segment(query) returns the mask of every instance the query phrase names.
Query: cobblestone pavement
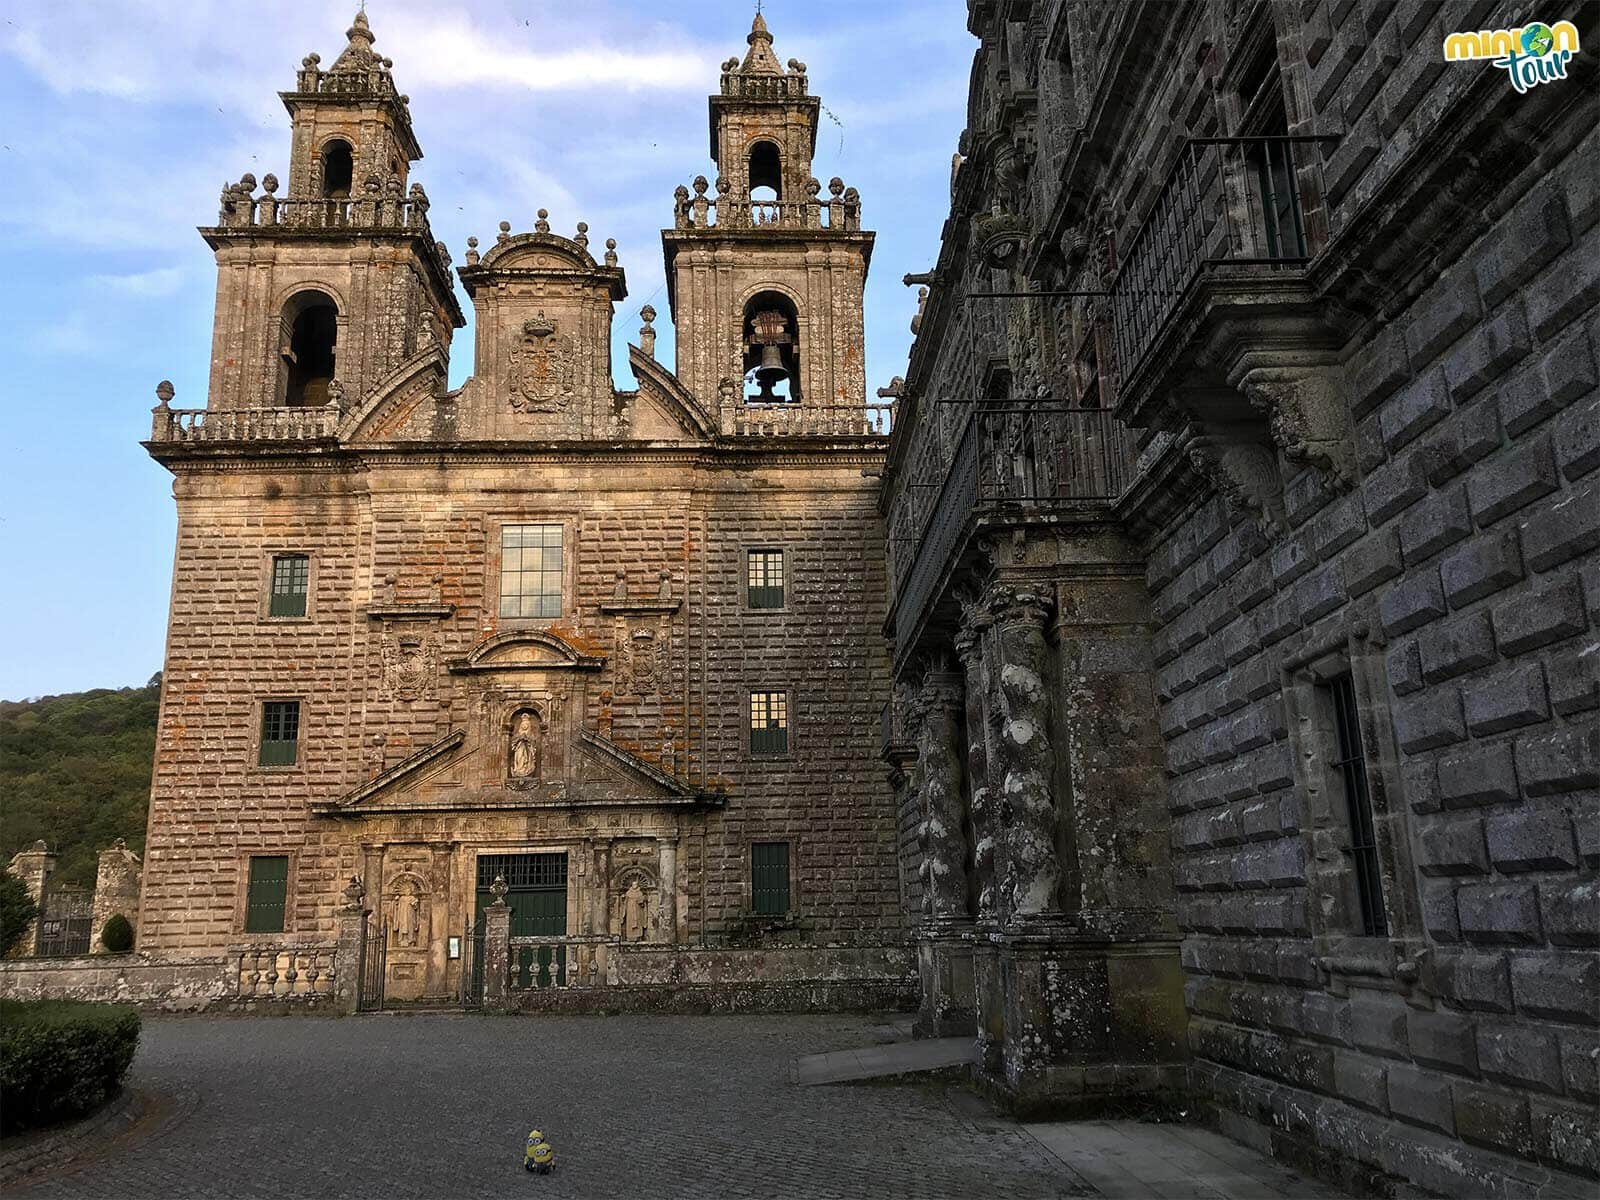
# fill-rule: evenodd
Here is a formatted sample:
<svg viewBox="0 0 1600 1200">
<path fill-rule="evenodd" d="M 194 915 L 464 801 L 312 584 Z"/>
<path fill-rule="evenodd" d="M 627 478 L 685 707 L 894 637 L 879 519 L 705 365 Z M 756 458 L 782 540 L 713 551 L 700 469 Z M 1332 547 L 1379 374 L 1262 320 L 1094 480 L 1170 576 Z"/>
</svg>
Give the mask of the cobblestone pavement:
<svg viewBox="0 0 1600 1200">
<path fill-rule="evenodd" d="M 761 1197 L 1050 1197 L 1088 1194 L 1083 1183 L 1016 1124 L 985 1116 L 972 1097 L 927 1086 L 793 1086 L 787 1079 L 794 1056 L 871 1044 L 873 1021 L 854 1017 L 523 1017 L 415 1015 L 327 1019 L 161 1018 L 147 1021 L 130 1083 L 170 1101 L 164 1113 L 109 1154 L 7 1190 L 8 1199 L 26 1197 L 384 1197 Z M 549 1177 L 528 1176 L 519 1166 L 523 1139 L 535 1124 L 554 1142 L 559 1168 Z"/>
</svg>

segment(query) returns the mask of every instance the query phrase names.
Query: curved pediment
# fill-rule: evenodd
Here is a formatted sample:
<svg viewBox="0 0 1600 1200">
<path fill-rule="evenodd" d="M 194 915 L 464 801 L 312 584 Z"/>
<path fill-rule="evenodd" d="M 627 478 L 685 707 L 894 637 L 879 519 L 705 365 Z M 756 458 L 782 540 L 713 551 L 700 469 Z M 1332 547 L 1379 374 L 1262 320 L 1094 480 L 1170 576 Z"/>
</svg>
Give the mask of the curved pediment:
<svg viewBox="0 0 1600 1200">
<path fill-rule="evenodd" d="M 582 653 L 558 635 L 542 630 L 523 630 L 500 633 L 477 645 L 465 658 L 449 663 L 450 672 L 457 673 L 504 671 L 577 670 L 597 671 L 605 667 L 605 656 Z"/>
<path fill-rule="evenodd" d="M 555 234 L 524 233 L 495 244 L 482 257 L 479 264 L 481 268 L 505 269 L 509 268 L 566 269 L 593 271 L 598 265 L 585 247 L 570 239 Z"/>
</svg>

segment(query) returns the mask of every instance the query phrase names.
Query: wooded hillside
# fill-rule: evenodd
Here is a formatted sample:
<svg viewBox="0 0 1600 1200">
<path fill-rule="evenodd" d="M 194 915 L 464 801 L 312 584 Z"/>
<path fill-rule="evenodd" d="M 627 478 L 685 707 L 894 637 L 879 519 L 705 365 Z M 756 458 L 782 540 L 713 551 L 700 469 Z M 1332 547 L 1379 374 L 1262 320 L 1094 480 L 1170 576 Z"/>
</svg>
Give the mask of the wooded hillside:
<svg viewBox="0 0 1600 1200">
<path fill-rule="evenodd" d="M 97 851 L 121 837 L 142 856 L 160 689 L 159 673 L 144 688 L 102 689 L 25 701 L 0 701 L 0 863 L 37 839 L 44 839 L 58 856 L 56 882 L 94 886 Z"/>
</svg>

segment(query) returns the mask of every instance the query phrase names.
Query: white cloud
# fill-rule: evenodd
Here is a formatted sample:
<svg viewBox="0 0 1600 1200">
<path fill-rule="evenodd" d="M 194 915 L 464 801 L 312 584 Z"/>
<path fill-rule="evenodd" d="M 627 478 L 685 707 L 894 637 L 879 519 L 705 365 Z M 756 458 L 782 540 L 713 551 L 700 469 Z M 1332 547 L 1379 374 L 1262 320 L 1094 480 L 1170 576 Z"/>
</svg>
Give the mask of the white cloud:
<svg viewBox="0 0 1600 1200">
<path fill-rule="evenodd" d="M 149 298 L 169 296 L 177 291 L 183 280 L 183 270 L 177 267 L 165 267 L 132 274 L 103 274 L 92 276 L 88 282 L 92 288 L 105 289 L 127 295 Z"/>
</svg>

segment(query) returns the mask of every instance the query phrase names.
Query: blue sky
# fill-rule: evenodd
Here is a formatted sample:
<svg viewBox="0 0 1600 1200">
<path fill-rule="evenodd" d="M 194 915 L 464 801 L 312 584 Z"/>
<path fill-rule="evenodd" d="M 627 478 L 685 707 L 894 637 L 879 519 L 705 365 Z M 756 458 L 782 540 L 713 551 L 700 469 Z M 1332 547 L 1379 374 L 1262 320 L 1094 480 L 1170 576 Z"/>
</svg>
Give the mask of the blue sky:
<svg viewBox="0 0 1600 1200">
<path fill-rule="evenodd" d="M 291 86 L 299 60 L 314 49 L 329 63 L 342 47 L 352 3 L 79 3 L 8 5 L 0 31 L 0 243 L 8 252 L 0 312 L 6 345 L 4 469 L 0 476 L 0 543 L 13 579 L 0 672 L 0 699 L 140 683 L 161 666 L 175 522 L 169 475 L 142 451 L 157 381 L 172 379 L 180 408 L 204 405 L 214 294 L 214 263 L 194 226 L 214 223 L 220 186 L 246 172 L 287 176 L 288 122 L 276 93 Z M 372 0 L 367 8 L 380 52 L 392 58 L 425 154 L 412 175 L 428 189 L 433 228 L 460 264 L 469 234 L 489 243 L 503 218 L 523 232 L 543 206 L 558 233 L 585 219 L 596 244 L 615 236 L 631 292 L 615 311 L 620 385 L 631 386 L 620 345 L 637 334 L 637 309 L 653 301 L 664 336 L 657 353 L 671 361 L 658 230 L 670 222 L 673 187 L 710 170 L 706 104 L 722 60 L 744 51 L 754 5 L 726 0 L 436 3 Z M 899 277 L 931 266 L 947 207 L 950 160 L 963 120 L 972 50 L 962 0 L 766 0 L 778 58 L 801 58 L 825 107 L 814 170 L 861 190 L 864 226 L 878 232 L 867 295 L 868 391 L 903 372 L 915 297 Z M 471 374 L 471 328 L 454 340 L 452 383 Z"/>
</svg>

